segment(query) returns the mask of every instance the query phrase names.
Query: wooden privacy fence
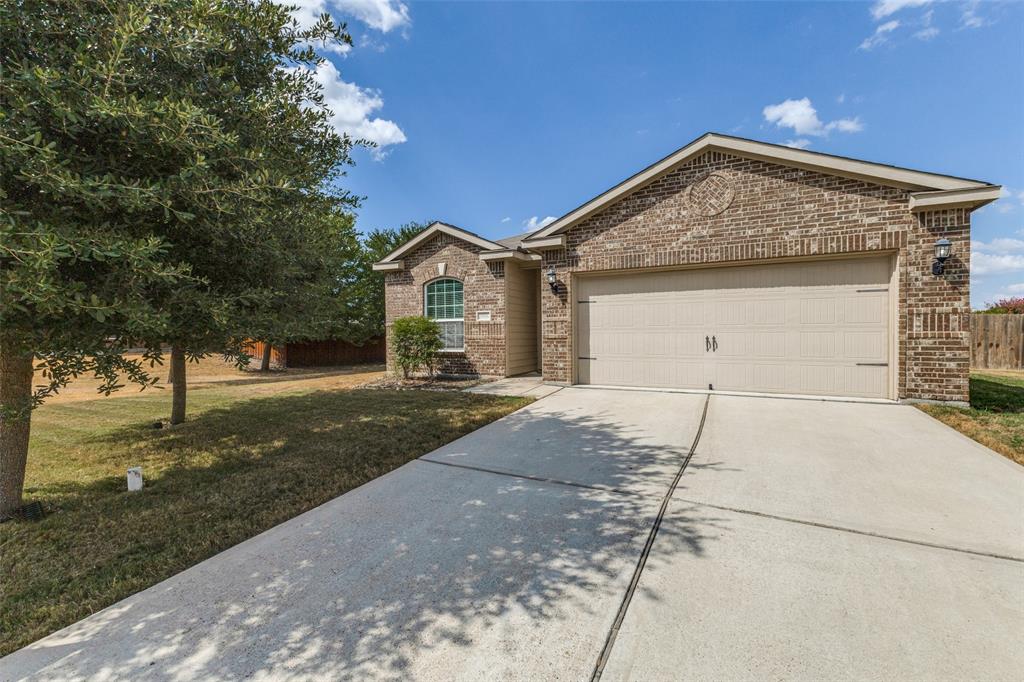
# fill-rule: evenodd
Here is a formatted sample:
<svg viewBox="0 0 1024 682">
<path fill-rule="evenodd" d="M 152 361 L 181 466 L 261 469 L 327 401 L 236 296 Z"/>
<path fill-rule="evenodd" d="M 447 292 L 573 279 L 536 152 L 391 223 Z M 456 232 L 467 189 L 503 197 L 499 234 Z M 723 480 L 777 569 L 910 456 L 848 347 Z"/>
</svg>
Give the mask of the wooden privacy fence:
<svg viewBox="0 0 1024 682">
<path fill-rule="evenodd" d="M 282 367 L 315 367 L 384 362 L 386 349 L 384 337 L 376 339 L 372 339 L 360 346 L 342 340 L 325 340 L 296 343 L 290 343 L 284 346 L 274 346 L 271 355 L 271 365 Z M 251 341 L 245 345 L 245 351 L 253 357 L 253 364 L 257 367 L 263 352 L 264 343 Z"/>
<path fill-rule="evenodd" d="M 1024 314 L 995 314 L 971 313 L 971 368 L 1006 369 L 1024 369 Z"/>
</svg>

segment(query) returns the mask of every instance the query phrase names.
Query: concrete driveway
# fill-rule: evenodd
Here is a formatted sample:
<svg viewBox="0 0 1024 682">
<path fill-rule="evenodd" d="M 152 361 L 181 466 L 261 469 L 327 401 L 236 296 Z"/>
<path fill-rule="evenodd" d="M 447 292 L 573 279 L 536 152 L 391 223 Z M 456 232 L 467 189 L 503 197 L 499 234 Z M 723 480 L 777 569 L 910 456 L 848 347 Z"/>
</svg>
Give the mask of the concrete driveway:
<svg viewBox="0 0 1024 682">
<path fill-rule="evenodd" d="M 565 389 L 306 514 L 302 515 L 0 661 L 0 678 L 79 679 L 589 679 L 612 629 L 659 508 L 698 431 L 705 397 L 675 393 Z M 939 424 L 911 407 L 713 396 L 698 446 L 676 489 L 607 660 L 602 679 L 900 678 L 1011 679 L 1024 665 L 1024 470 Z"/>
</svg>

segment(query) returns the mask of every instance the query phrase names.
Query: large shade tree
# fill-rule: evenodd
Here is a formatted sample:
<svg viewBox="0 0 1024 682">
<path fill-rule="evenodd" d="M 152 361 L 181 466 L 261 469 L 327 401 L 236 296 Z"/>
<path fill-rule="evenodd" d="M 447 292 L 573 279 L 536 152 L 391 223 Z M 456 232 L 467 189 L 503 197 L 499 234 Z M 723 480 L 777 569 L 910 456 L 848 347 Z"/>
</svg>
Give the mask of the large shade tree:
<svg viewBox="0 0 1024 682">
<path fill-rule="evenodd" d="M 334 186 L 355 142 L 333 131 L 320 89 L 309 69 L 319 62 L 315 47 L 325 41 L 350 40 L 327 16 L 306 30 L 291 21 L 289 10 L 267 0 L 134 0 L 117 2 L 65 0 L 11 0 L 0 5 L 0 101 L 0 431 L 0 517 L 9 515 L 21 505 L 31 408 L 79 374 L 92 372 L 103 378 L 101 390 L 113 391 L 126 380 L 149 385 L 151 361 L 159 361 L 161 343 L 173 342 L 172 369 L 181 381 L 173 416 L 179 422 L 184 412 L 184 356 L 218 351 L 237 356 L 243 328 L 268 292 L 291 285 L 273 279 L 288 271 L 281 233 L 306 227 L 304 216 L 326 215 L 355 201 Z M 142 358 L 126 356 L 125 349 L 133 345 L 150 349 Z M 43 369 L 45 381 L 33 388 L 33 366 Z M 279 221 L 283 205 L 299 223 Z"/>
</svg>

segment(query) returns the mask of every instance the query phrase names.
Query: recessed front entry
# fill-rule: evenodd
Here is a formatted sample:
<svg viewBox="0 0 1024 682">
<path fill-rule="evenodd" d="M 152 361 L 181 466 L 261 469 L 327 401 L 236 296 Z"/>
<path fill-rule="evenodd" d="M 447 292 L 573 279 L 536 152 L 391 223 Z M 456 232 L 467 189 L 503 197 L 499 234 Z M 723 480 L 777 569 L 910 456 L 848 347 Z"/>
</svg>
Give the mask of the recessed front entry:
<svg viewBox="0 0 1024 682">
<path fill-rule="evenodd" d="M 575 288 L 577 381 L 582 384 L 680 388 L 714 388 L 718 390 L 881 398 L 892 397 L 892 329 L 890 305 L 894 257 L 830 259 L 802 262 L 580 277 Z"/>
</svg>

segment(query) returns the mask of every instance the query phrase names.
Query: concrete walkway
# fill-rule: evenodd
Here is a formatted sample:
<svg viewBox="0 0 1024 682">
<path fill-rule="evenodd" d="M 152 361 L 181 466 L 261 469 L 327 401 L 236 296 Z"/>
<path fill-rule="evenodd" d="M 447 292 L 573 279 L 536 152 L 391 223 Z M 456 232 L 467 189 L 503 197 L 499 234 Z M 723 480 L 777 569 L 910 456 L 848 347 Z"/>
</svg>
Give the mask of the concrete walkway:
<svg viewBox="0 0 1024 682">
<path fill-rule="evenodd" d="M 523 679 L 589 680 L 629 584 L 658 509 L 697 432 L 705 397 L 701 395 L 567 388 L 1 660 L 0 679 Z M 830 679 L 843 678 L 1012 679 L 1024 664 L 1024 470 L 908 407 L 712 396 L 701 441 L 676 491 L 614 645 L 602 679 Z"/>
<path fill-rule="evenodd" d="M 514 377 L 508 377 L 467 389 L 466 392 L 494 395 L 517 396 L 528 396 L 538 398 L 545 397 L 561 390 L 561 386 L 545 384 L 540 375 L 525 375 Z"/>
</svg>

